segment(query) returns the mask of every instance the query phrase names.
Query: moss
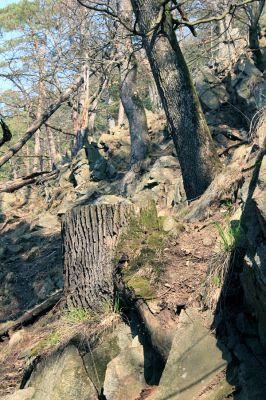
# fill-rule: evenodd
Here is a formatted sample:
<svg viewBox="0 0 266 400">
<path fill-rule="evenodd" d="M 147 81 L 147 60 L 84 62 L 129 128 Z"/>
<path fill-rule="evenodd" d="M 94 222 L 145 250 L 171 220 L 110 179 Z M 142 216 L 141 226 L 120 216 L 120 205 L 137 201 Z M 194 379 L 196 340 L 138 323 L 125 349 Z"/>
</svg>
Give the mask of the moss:
<svg viewBox="0 0 266 400">
<path fill-rule="evenodd" d="M 127 282 L 127 284 L 128 286 L 133 288 L 136 294 L 137 295 L 144 298 L 150 297 L 153 295 L 153 291 L 150 284 L 149 280 L 143 277 L 137 276 L 132 276 Z"/>
<path fill-rule="evenodd" d="M 41 340 L 41 341 L 37 343 L 37 345 L 32 348 L 30 354 L 31 357 L 35 357 L 39 355 L 45 350 L 51 347 L 53 347 L 59 344 L 60 342 L 60 336 L 58 332 L 56 331 L 54 332 L 53 332 L 46 337 Z"/>
</svg>

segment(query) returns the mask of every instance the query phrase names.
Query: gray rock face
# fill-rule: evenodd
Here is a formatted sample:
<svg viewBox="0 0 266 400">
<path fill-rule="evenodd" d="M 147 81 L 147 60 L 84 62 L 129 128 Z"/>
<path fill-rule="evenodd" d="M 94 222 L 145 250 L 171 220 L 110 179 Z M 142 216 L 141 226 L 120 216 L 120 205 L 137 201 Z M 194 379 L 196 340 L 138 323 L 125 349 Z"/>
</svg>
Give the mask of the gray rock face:
<svg viewBox="0 0 266 400">
<path fill-rule="evenodd" d="M 233 103 L 238 105 L 240 109 L 244 112 L 250 117 L 252 117 L 256 111 L 260 109 L 266 105 L 266 83 L 265 78 L 263 75 L 248 58 L 242 57 L 237 61 L 235 68 L 235 76 L 231 79 L 231 83 L 232 99 Z"/>
<path fill-rule="evenodd" d="M 225 368 L 230 360 L 228 354 L 225 355 L 221 349 L 217 345 L 216 338 L 210 334 L 208 330 L 202 325 L 199 313 L 196 309 L 188 309 L 180 314 L 180 319 L 166 366 L 164 371 L 157 391 L 147 399 L 152 400 L 173 399 L 178 400 L 191 400 L 201 392 L 215 376 L 217 373 Z"/>
<path fill-rule="evenodd" d="M 144 174 L 139 182 L 128 186 L 128 194 L 132 196 L 133 203 L 139 204 L 143 206 L 145 199 L 149 201 L 153 200 L 161 209 L 168 209 L 178 208 L 186 205 L 186 198 L 179 164 L 176 158 L 172 156 L 164 156 L 159 158 L 148 172 Z"/>
<path fill-rule="evenodd" d="M 107 366 L 114 358 L 118 356 L 121 351 L 131 344 L 132 338 L 130 328 L 126 325 L 119 325 L 112 334 L 108 336 L 97 346 L 92 351 L 85 355 L 84 359 L 84 363 L 86 367 L 87 372 L 90 378 L 99 392 L 100 392 L 102 387 L 103 387 Z"/>
<path fill-rule="evenodd" d="M 203 68 L 197 76 L 195 83 L 203 108 L 207 111 L 211 110 L 215 110 L 219 109 L 220 105 L 228 101 L 229 97 L 224 84 L 209 70 Z"/>
<path fill-rule="evenodd" d="M 66 348 L 61 354 L 59 353 L 41 362 L 33 373 L 28 384 L 29 387 L 35 387 L 35 393 L 31 400 L 97 400 L 98 398 L 97 392 L 89 378 L 85 369 L 82 359 L 79 354 L 77 348 L 72 345 Z"/>
<path fill-rule="evenodd" d="M 108 364 L 105 377 L 104 386 L 104 394 L 108 400 L 134 400 L 138 397 L 142 390 L 146 385 L 144 377 L 144 354 L 142 345 L 140 344 L 137 335 L 132 342 L 132 344 L 123 351 Z"/>
</svg>

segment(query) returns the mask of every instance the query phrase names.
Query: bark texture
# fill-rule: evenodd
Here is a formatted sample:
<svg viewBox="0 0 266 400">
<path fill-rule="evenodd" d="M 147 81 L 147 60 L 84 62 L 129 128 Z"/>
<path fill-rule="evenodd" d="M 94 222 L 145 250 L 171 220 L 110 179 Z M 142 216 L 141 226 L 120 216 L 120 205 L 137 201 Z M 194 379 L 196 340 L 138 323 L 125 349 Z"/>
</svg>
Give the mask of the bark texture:
<svg viewBox="0 0 266 400">
<path fill-rule="evenodd" d="M 140 32 L 143 36 L 143 43 L 166 115 L 169 129 L 175 145 L 181 168 L 185 188 L 188 199 L 196 198 L 204 192 L 216 175 L 220 168 L 220 163 L 194 87 L 185 61 L 176 38 L 170 9 L 170 5 L 162 5 L 161 0 L 131 0 Z"/>
<path fill-rule="evenodd" d="M 148 151 L 148 131 L 147 120 L 144 107 L 138 93 L 137 83 L 138 63 L 134 53 L 134 49 L 130 38 L 127 31 L 124 27 L 120 26 L 118 33 L 118 40 L 117 45 L 119 57 L 121 59 L 120 68 L 120 98 L 129 123 L 131 146 L 131 166 L 142 161 L 146 158 Z M 130 0 L 121 0 L 119 4 L 118 10 L 123 16 L 130 26 L 133 18 L 133 13 Z"/>
<path fill-rule="evenodd" d="M 120 204 L 110 205 L 105 204 L 101 205 L 89 205 L 75 208 L 66 213 L 62 223 L 63 248 L 64 270 L 64 289 L 66 301 L 68 307 L 82 308 L 89 308 L 93 310 L 101 310 L 104 302 L 112 300 L 114 292 L 113 273 L 113 264 L 112 262 L 113 252 L 123 226 L 126 224 L 127 218 L 130 211 L 130 205 Z"/>
<path fill-rule="evenodd" d="M 146 116 L 144 107 L 138 95 L 136 87 L 137 87 L 137 62 L 132 54 L 131 60 L 123 64 L 121 70 L 121 80 L 120 95 L 121 99 L 129 124 L 131 144 L 131 165 L 133 165 L 140 161 L 144 160 L 146 158 L 148 150 L 148 129 Z"/>
</svg>

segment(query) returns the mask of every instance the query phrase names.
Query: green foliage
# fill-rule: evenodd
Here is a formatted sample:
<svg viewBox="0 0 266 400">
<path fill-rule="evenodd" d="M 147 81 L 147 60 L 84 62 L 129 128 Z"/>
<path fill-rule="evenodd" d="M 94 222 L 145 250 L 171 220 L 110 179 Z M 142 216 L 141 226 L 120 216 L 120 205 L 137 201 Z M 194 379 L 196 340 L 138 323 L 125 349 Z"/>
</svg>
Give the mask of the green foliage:
<svg viewBox="0 0 266 400">
<path fill-rule="evenodd" d="M 132 287 L 135 291 L 136 295 L 140 296 L 144 298 L 152 297 L 153 293 L 149 279 L 145 278 L 141 276 L 133 276 L 127 281 L 127 285 L 128 287 Z"/>
<path fill-rule="evenodd" d="M 22 0 L 16 4 L 12 4 L 4 8 L 0 9 L 0 22 L 1 28 L 7 31 L 15 30 L 22 26 L 27 21 L 30 19 L 34 20 L 38 11 L 40 12 L 41 8 L 40 1 L 32 0 L 31 1 L 27 0 Z"/>
<path fill-rule="evenodd" d="M 91 314 L 90 310 L 81 308 L 77 308 L 71 307 L 66 311 L 65 315 L 64 315 L 67 321 L 73 324 L 78 324 L 87 320 L 90 319 L 91 315 Z"/>
<path fill-rule="evenodd" d="M 236 224 L 232 223 L 232 221 L 228 221 L 227 224 L 226 228 L 223 228 L 221 224 L 217 222 L 213 222 L 217 230 L 221 240 L 221 242 L 225 251 L 230 251 L 236 248 L 241 232 L 241 228 L 239 220 Z"/>
<path fill-rule="evenodd" d="M 111 299 L 106 301 L 102 303 L 102 309 L 104 314 L 108 314 L 113 313 L 119 314 L 121 310 L 121 301 L 118 294 L 116 294 L 113 301 Z"/>
<path fill-rule="evenodd" d="M 37 345 L 32 348 L 30 356 L 33 357 L 35 357 L 42 353 L 43 351 L 48 349 L 49 348 L 56 346 L 60 343 L 60 336 L 59 332 L 55 331 L 51 333 L 46 337 L 40 341 Z"/>
</svg>

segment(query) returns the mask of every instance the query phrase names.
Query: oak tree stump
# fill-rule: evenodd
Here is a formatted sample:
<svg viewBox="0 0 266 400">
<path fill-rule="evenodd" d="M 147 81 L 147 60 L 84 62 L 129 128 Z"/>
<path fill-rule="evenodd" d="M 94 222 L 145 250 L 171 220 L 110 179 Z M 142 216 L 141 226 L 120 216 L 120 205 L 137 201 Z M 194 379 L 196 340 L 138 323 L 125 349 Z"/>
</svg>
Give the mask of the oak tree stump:
<svg viewBox="0 0 266 400">
<path fill-rule="evenodd" d="M 123 228 L 126 224 L 131 205 L 121 203 L 117 204 L 87 205 L 78 207 L 68 211 L 65 215 L 62 222 L 63 255 L 64 269 L 64 293 L 68 307 L 83 308 L 89 308 L 93 310 L 100 311 L 104 302 L 112 300 L 114 295 L 113 270 L 112 258 L 117 241 Z"/>
</svg>

